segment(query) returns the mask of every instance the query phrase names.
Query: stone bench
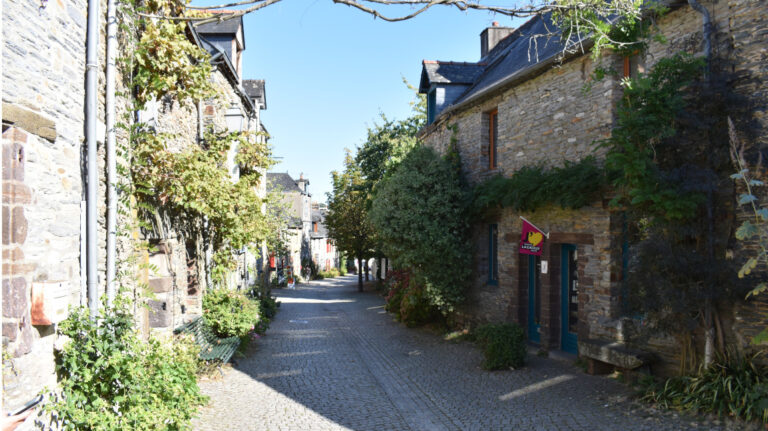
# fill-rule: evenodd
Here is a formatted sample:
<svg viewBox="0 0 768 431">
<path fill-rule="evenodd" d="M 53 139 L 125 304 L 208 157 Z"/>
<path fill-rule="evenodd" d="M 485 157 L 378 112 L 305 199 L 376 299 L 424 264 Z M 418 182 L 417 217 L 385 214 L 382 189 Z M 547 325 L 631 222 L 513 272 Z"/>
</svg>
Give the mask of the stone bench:
<svg viewBox="0 0 768 431">
<path fill-rule="evenodd" d="M 238 337 L 219 338 L 213 332 L 201 316 L 175 329 L 173 334 L 188 333 L 193 335 L 197 344 L 201 347 L 200 359 L 207 361 L 220 361 L 224 363 L 228 362 L 239 346 L 241 341 Z"/>
<path fill-rule="evenodd" d="M 614 341 L 608 341 L 592 339 L 578 340 L 578 350 L 581 357 L 587 358 L 588 362 L 588 368 L 587 372 L 590 374 L 606 374 L 612 372 L 614 367 L 623 370 L 634 370 L 645 366 L 653 361 L 653 355 L 642 351 L 631 349 L 622 343 Z"/>
</svg>

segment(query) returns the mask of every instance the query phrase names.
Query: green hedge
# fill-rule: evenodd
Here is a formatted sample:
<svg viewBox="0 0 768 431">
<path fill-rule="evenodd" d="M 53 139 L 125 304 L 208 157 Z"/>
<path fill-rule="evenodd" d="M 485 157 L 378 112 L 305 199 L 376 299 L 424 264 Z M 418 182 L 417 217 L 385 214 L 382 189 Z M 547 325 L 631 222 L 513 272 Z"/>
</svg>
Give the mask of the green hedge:
<svg viewBox="0 0 768 431">
<path fill-rule="evenodd" d="M 487 324 L 477 328 L 475 332 L 475 338 L 477 342 L 481 347 L 485 356 L 485 360 L 482 365 L 484 369 L 491 370 L 495 370 L 513 368 L 521 368 L 525 363 L 527 351 L 524 331 L 518 324 Z"/>
</svg>

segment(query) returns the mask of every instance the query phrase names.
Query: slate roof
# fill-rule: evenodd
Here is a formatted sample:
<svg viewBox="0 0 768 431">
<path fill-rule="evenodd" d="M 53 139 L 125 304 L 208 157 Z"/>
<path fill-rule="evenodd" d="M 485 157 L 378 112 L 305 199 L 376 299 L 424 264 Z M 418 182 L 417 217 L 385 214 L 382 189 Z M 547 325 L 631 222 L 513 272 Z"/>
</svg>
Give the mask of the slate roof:
<svg viewBox="0 0 768 431">
<path fill-rule="evenodd" d="M 444 70 L 463 70 L 465 74 L 458 73 L 455 77 L 449 73 L 447 77 L 433 71 L 442 69 L 443 62 L 432 63 L 424 61 L 422 72 L 422 80 L 419 91 L 423 93 L 429 89 L 423 87 L 425 77 L 446 80 L 433 82 L 457 82 L 476 74 L 469 88 L 450 105 L 442 111 L 441 116 L 456 109 L 461 105 L 480 97 L 504 85 L 532 78 L 541 68 L 552 64 L 562 56 L 564 49 L 557 26 L 552 22 L 550 13 L 533 17 L 497 44 L 480 63 L 447 63 L 450 67 Z M 467 66 L 472 64 L 481 69 L 480 74 Z M 574 45 L 574 41 L 568 41 L 569 47 Z M 451 81 L 452 77 L 458 81 Z M 462 64 L 466 66 L 455 67 Z"/>
<path fill-rule="evenodd" d="M 455 84 L 472 84 L 484 72 L 484 63 L 453 62 L 424 60 L 422 74 L 419 87 L 419 92 L 427 92 L 432 83 Z"/>
<path fill-rule="evenodd" d="M 271 192 L 277 190 L 278 186 L 281 191 L 286 193 L 291 192 L 295 192 L 302 193 L 302 192 L 295 180 L 287 173 L 281 173 L 267 172 L 267 190 Z"/>
<path fill-rule="evenodd" d="M 564 46 L 560 38 L 557 26 L 552 22 L 550 13 L 545 15 L 533 17 L 499 43 L 487 57 L 493 57 L 494 61 L 487 66 L 482 74 L 467 91 L 454 102 L 454 106 L 485 92 L 508 79 L 516 76 L 522 78 L 529 73 L 534 71 L 535 67 L 546 64 L 560 57 L 563 52 Z M 548 36 L 542 36 L 550 33 L 556 34 Z M 493 52 L 497 47 L 499 51 Z"/>
<path fill-rule="evenodd" d="M 253 100 L 254 104 L 261 107 L 261 109 L 267 109 L 265 90 L 265 80 L 247 79 L 242 81 L 242 86 L 246 94 Z"/>
<path fill-rule="evenodd" d="M 201 34 L 211 34 L 236 35 L 243 24 L 242 16 L 239 17 L 225 20 L 218 22 L 212 22 L 201 24 L 195 26 L 196 30 Z"/>
<path fill-rule="evenodd" d="M 249 113 L 253 113 L 256 109 L 252 99 L 244 93 L 239 84 L 239 78 L 236 69 L 228 55 L 222 52 L 206 39 L 203 36 L 199 31 L 199 26 L 192 23 L 187 24 L 188 34 L 198 46 L 212 54 L 211 60 L 211 64 L 219 68 L 224 74 L 230 82 L 234 91 L 239 95 Z M 214 54 L 214 51 L 218 51 L 218 54 Z"/>
</svg>

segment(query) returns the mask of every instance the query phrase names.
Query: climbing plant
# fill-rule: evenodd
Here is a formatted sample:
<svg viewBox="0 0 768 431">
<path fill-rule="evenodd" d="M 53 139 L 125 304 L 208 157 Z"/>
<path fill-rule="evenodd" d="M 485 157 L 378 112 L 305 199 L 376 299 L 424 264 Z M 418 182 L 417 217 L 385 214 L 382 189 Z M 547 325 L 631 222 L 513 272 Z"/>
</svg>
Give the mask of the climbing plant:
<svg viewBox="0 0 768 431">
<path fill-rule="evenodd" d="M 605 173 L 594 157 L 587 157 L 577 162 L 565 162 L 564 166 L 547 169 L 538 166 L 521 168 L 508 177 L 497 175 L 481 183 L 474 188 L 474 203 L 472 207 L 477 215 L 488 209 L 499 207 L 510 207 L 518 211 L 533 211 L 546 205 L 556 205 L 563 208 L 576 209 L 586 206 L 602 198 L 606 185 Z"/>
<path fill-rule="evenodd" d="M 690 84 L 702 74 L 703 61 L 683 53 L 674 56 L 661 59 L 649 74 L 624 81 L 623 96 L 617 107 L 617 122 L 610 138 L 600 142 L 600 146 L 607 149 L 605 165 L 615 190 L 614 205 L 629 205 L 636 211 L 640 211 L 651 220 L 682 220 L 696 215 L 696 210 L 703 200 L 701 193 L 685 190 L 683 184 L 668 169 L 670 164 L 664 165 L 665 154 L 659 153 L 659 145 L 676 135 L 678 124 L 676 120 L 687 103 L 682 89 Z"/>
<path fill-rule="evenodd" d="M 634 341 L 659 333 L 675 336 L 682 347 L 680 358 L 681 373 L 696 371 L 701 357 L 706 365 L 714 360 L 716 350 L 724 351 L 725 341 L 717 305 L 720 300 L 737 297 L 739 289 L 733 269 L 725 257 L 730 229 L 730 218 L 727 212 L 732 197 L 726 185 L 731 168 L 727 147 L 720 144 L 726 140 L 720 90 L 703 79 L 704 60 L 681 53 L 659 60 L 647 74 L 623 80 L 623 95 L 617 107 L 617 118 L 611 137 L 598 143 L 606 153 L 606 171 L 614 196 L 610 204 L 625 214 L 626 263 L 623 303 L 629 315 L 642 316 L 643 324 L 635 327 Z"/>
<path fill-rule="evenodd" d="M 267 238 L 269 227 L 266 215 L 262 210 L 263 199 L 257 194 L 255 187 L 262 176 L 261 172 L 269 166 L 269 155 L 268 148 L 249 134 L 241 132 L 216 132 L 210 129 L 206 133 L 202 145 L 190 147 L 180 152 L 169 151 L 166 143 L 172 136 L 165 134 L 157 134 L 137 128 L 133 141 L 133 161 L 131 165 L 135 195 L 142 202 L 161 205 L 173 212 L 202 221 L 206 221 L 208 234 L 212 236 L 215 249 L 213 277 L 214 281 L 221 281 L 227 270 L 232 269 L 234 251 Z M 242 155 L 236 158 L 247 165 L 239 181 L 232 182 L 227 166 L 227 154 L 235 143 Z"/>
<path fill-rule="evenodd" d="M 754 244 L 753 252 L 742 265 L 738 272 L 738 278 L 745 278 L 757 283 L 746 295 L 747 299 L 760 295 L 764 295 L 768 290 L 768 282 L 766 278 L 766 270 L 768 266 L 768 208 L 760 205 L 757 195 L 757 189 L 764 187 L 765 183 L 758 178 L 759 161 L 757 167 L 750 167 L 745 157 L 745 148 L 738 136 L 733 122 L 728 117 L 729 134 L 731 150 L 731 158 L 738 171 L 729 177 L 738 183 L 743 190 L 738 199 L 738 204 L 746 209 L 748 216 L 735 231 L 735 236 L 737 240 Z M 752 343 L 759 344 L 768 341 L 768 328 L 765 328 L 753 338 Z"/>
<path fill-rule="evenodd" d="M 257 193 L 263 174 L 271 165 L 270 149 L 262 133 L 220 131 L 209 125 L 198 143 L 179 150 L 174 144 L 184 138 L 172 133 L 158 133 L 153 125 L 135 122 L 129 127 L 128 144 L 124 152 L 129 163 L 122 168 L 132 176 L 128 188 L 136 200 L 140 215 L 150 219 L 159 211 L 173 218 L 175 226 L 183 230 L 200 232 L 205 224 L 205 235 L 215 250 L 210 271 L 214 283 L 221 282 L 235 266 L 235 252 L 251 244 L 257 244 L 267 239 L 276 222 L 263 211 L 267 201 Z M 215 86 L 211 77 L 213 70 L 209 54 L 192 41 L 186 18 L 203 16 L 206 12 L 186 10 L 186 0 L 154 0 L 145 2 L 129 2 L 123 8 L 123 30 L 136 36 L 126 38 L 131 48 L 121 62 L 132 90 L 133 110 L 145 110 L 152 101 L 158 100 L 190 109 L 202 101 L 215 105 L 221 104 L 221 93 Z M 234 161 L 239 168 L 239 178 L 233 182 L 227 157 L 235 151 Z"/>
</svg>

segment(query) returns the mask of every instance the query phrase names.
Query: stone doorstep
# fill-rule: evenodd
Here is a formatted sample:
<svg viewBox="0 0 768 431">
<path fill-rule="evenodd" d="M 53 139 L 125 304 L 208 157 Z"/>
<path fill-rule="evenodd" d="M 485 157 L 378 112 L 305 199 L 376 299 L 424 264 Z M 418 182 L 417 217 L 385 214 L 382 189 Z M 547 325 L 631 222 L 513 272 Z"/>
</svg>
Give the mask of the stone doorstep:
<svg viewBox="0 0 768 431">
<path fill-rule="evenodd" d="M 613 366 L 627 370 L 631 370 L 639 368 L 653 361 L 653 355 L 643 351 L 631 349 L 622 343 L 602 340 L 589 339 L 578 341 L 578 347 L 579 355 L 589 360 L 588 369 L 589 374 L 604 374 L 612 371 Z"/>
</svg>

